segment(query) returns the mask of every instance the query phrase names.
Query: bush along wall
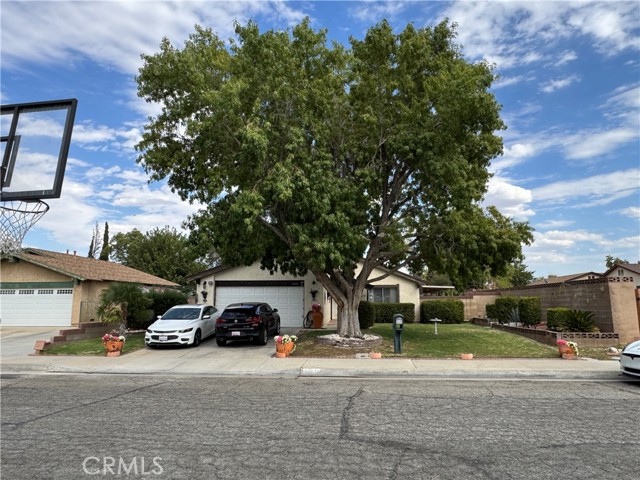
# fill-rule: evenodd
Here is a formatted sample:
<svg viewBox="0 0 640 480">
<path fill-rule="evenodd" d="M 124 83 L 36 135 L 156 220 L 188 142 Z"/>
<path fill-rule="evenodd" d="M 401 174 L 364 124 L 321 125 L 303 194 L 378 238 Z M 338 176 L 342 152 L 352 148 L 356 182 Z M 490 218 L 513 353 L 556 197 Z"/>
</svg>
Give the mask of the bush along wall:
<svg viewBox="0 0 640 480">
<path fill-rule="evenodd" d="M 519 297 L 512 297 L 506 296 L 504 297 L 500 297 L 496 299 L 494 313 L 495 317 L 491 317 L 496 320 L 500 323 L 507 323 L 511 320 L 513 311 L 517 310 L 519 311 Z"/>
<path fill-rule="evenodd" d="M 542 319 L 542 314 L 541 301 L 539 297 L 514 297 L 505 296 L 496 299 L 495 304 L 485 306 L 487 317 L 500 323 L 519 322 L 526 326 L 531 326 L 540 323 Z"/>
<path fill-rule="evenodd" d="M 567 321 L 570 310 L 568 308 L 560 307 L 556 307 L 547 309 L 547 329 L 560 332 L 565 330 L 566 328 Z"/>
<path fill-rule="evenodd" d="M 542 318 L 541 298 L 537 297 L 520 297 L 519 300 L 518 306 L 520 322 L 525 326 L 532 326 L 540 323 Z"/>
<path fill-rule="evenodd" d="M 364 329 L 372 327 L 374 323 L 392 323 L 394 314 L 399 314 L 403 315 L 405 323 L 411 323 L 415 322 L 415 305 L 412 303 L 388 303 L 361 301 L 358 308 L 358 312 L 360 328 Z"/>
<path fill-rule="evenodd" d="M 437 318 L 441 319 L 442 323 L 455 324 L 464 322 L 464 303 L 460 300 L 446 299 L 448 300 L 435 300 L 423 301 L 421 304 L 421 323 L 428 323 L 430 319 Z"/>
</svg>

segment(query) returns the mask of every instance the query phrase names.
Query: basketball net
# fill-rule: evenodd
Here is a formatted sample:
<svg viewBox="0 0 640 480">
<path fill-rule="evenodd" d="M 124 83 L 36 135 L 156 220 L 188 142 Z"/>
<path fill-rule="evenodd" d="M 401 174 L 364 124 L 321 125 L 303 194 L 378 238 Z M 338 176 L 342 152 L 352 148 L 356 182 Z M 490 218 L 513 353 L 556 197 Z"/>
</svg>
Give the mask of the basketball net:
<svg viewBox="0 0 640 480">
<path fill-rule="evenodd" d="M 5 255 L 17 254 L 20 250 L 23 239 L 29 229 L 49 210 L 49 206 L 45 202 L 38 200 L 32 201 L 7 201 L 0 203 L 0 254 Z"/>
</svg>

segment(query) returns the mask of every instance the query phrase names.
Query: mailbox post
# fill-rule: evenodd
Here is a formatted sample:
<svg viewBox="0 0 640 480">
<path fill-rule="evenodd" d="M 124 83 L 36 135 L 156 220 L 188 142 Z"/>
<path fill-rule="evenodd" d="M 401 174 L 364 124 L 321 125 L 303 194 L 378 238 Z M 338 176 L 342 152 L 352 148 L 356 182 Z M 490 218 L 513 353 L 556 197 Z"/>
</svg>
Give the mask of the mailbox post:
<svg viewBox="0 0 640 480">
<path fill-rule="evenodd" d="M 397 353 L 402 353 L 402 344 L 401 337 L 403 329 L 404 321 L 404 317 L 400 314 L 395 314 L 393 317 L 392 325 L 394 332 L 394 353 L 399 354 Z"/>
</svg>

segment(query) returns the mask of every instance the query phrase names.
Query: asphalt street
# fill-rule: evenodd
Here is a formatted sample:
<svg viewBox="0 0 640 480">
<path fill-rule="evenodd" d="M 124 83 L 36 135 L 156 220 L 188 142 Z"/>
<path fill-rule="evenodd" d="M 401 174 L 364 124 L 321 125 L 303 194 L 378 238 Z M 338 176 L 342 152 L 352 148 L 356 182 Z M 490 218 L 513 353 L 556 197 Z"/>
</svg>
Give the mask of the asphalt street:
<svg viewBox="0 0 640 480">
<path fill-rule="evenodd" d="M 623 380 L 477 380 L 317 378 L 183 377 L 132 375 L 38 373 L 29 375 L 2 374 L 2 478 L 15 479 L 161 478 L 180 479 L 554 479 L 563 478 L 632 480 L 638 479 L 640 384 Z"/>
</svg>

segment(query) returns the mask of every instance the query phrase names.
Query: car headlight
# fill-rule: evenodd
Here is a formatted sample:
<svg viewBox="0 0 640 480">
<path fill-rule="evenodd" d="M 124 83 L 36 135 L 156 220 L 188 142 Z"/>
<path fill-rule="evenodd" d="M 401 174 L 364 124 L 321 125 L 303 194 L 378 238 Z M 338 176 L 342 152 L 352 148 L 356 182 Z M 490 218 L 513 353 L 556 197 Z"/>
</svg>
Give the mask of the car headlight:
<svg viewBox="0 0 640 480">
<path fill-rule="evenodd" d="M 178 333 L 187 333 L 192 331 L 193 329 L 193 327 L 189 328 L 180 330 L 178 330 Z"/>
<path fill-rule="evenodd" d="M 148 328 L 147 330 L 146 328 L 146 332 L 149 333 L 153 333 L 153 331 L 152 330 Z"/>
</svg>

